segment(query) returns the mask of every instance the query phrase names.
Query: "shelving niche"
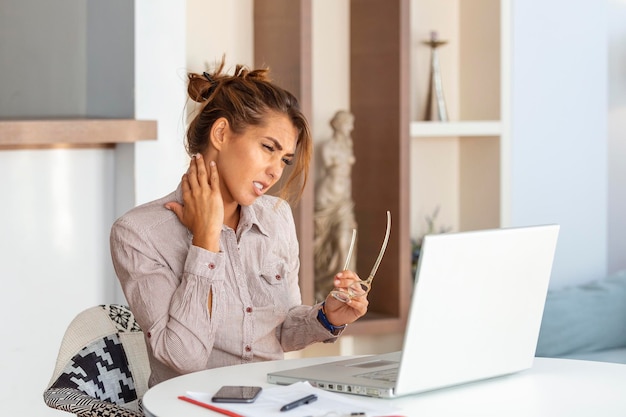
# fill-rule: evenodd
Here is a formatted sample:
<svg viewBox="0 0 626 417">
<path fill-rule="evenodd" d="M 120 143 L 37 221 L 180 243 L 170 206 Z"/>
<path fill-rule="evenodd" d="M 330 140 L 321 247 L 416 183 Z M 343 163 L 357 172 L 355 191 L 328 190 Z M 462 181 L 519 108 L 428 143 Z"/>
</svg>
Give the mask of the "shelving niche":
<svg viewBox="0 0 626 417">
<path fill-rule="evenodd" d="M 411 65 L 411 117 L 410 129 L 411 141 L 411 237 L 420 237 L 426 230 L 426 218 L 437 210 L 436 227 L 457 231 L 499 227 L 504 223 L 505 210 L 503 190 L 504 186 L 506 138 L 508 129 L 505 110 L 507 103 L 505 84 L 507 67 L 506 62 L 507 31 L 506 16 L 509 0 L 411 0 L 411 46 L 413 53 Z M 422 116 L 425 110 L 430 64 L 430 48 L 421 42 L 428 39 L 432 30 L 449 43 L 439 48 L 439 55 L 444 94 L 449 115 L 450 122 L 424 121 Z"/>
</svg>

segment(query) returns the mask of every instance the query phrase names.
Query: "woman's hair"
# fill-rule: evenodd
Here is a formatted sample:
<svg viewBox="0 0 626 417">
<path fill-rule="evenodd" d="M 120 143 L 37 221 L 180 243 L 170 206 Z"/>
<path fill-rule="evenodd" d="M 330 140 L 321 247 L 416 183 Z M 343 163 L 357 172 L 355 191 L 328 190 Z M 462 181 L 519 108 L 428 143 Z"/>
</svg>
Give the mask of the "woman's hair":
<svg viewBox="0 0 626 417">
<path fill-rule="evenodd" d="M 271 82 L 268 69 L 250 70 L 244 66 L 237 65 L 233 75 L 229 75 L 224 72 L 225 61 L 223 58 L 213 71 L 200 74 L 188 73 L 188 96 L 194 101 L 200 103 L 200 107 L 190 123 L 187 131 L 186 144 L 187 152 L 191 155 L 204 152 L 210 145 L 209 139 L 210 131 L 215 121 L 222 117 L 227 119 L 234 134 L 242 134 L 249 126 L 262 126 L 266 121 L 266 117 L 274 113 L 285 114 L 298 131 L 294 164 L 288 171 L 289 177 L 281 188 L 280 196 L 288 200 L 295 201 L 301 196 L 309 174 L 309 167 L 312 154 L 312 140 L 308 123 L 301 110 L 297 99 L 290 93 Z"/>
</svg>

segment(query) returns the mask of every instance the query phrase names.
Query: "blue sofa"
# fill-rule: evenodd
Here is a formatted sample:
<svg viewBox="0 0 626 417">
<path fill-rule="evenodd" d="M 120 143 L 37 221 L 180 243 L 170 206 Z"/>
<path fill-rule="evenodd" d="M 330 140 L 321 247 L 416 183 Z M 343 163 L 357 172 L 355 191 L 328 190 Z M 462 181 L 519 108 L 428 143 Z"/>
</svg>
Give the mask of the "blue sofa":
<svg viewBox="0 0 626 417">
<path fill-rule="evenodd" d="M 540 357 L 554 357 L 600 361 L 622 363 L 626 364 L 626 269 L 600 280 L 584 284 L 548 291 L 536 353 Z"/>
</svg>

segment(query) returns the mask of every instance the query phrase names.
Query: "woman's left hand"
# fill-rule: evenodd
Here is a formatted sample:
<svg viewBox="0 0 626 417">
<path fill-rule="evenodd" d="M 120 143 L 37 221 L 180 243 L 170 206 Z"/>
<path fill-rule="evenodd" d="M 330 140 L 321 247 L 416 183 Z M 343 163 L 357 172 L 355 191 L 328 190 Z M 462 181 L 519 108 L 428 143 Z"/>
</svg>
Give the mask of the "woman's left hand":
<svg viewBox="0 0 626 417">
<path fill-rule="evenodd" d="M 330 294 L 326 297 L 324 310 L 327 318 L 331 324 L 338 326 L 352 323 L 364 315 L 367 311 L 368 305 L 367 294 L 354 297 L 347 303 L 337 300 Z M 335 288 L 347 288 L 351 285 L 361 280 L 357 274 L 349 270 L 345 270 L 335 275 L 334 280 L 334 284 Z"/>
</svg>

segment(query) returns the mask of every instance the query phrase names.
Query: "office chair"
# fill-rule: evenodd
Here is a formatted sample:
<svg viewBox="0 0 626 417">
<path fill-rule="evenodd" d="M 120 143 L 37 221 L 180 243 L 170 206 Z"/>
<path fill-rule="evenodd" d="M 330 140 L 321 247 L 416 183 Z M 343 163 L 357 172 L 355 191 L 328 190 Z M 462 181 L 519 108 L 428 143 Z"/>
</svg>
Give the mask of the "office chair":
<svg viewBox="0 0 626 417">
<path fill-rule="evenodd" d="M 142 417 L 141 398 L 146 391 L 150 370 L 145 342 L 142 331 L 127 306 L 108 304 L 92 307 L 78 314 L 68 327 L 62 341 L 53 375 L 44 395 L 44 400 L 49 407 L 73 413 L 80 417 Z"/>
</svg>

